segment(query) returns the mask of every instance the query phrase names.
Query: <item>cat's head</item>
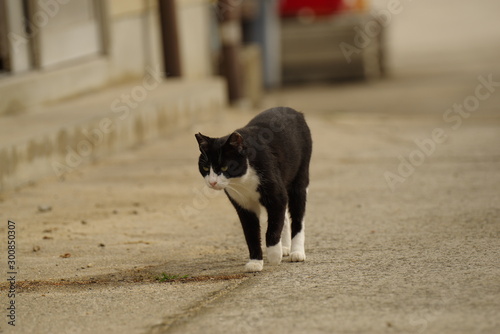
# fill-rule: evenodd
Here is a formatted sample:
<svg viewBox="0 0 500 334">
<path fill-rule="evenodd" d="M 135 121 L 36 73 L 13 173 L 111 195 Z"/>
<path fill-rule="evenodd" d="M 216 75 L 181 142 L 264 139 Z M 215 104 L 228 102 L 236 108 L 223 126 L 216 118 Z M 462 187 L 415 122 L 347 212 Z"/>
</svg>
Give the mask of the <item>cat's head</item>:
<svg viewBox="0 0 500 334">
<path fill-rule="evenodd" d="M 200 151 L 199 163 L 199 170 L 205 181 L 209 187 L 217 190 L 221 190 L 225 188 L 231 183 L 231 179 L 243 176 L 247 170 L 247 158 L 245 154 L 243 139 L 239 133 L 233 132 L 231 135 L 220 138 L 210 138 L 199 133 L 195 135 L 198 142 Z"/>
</svg>

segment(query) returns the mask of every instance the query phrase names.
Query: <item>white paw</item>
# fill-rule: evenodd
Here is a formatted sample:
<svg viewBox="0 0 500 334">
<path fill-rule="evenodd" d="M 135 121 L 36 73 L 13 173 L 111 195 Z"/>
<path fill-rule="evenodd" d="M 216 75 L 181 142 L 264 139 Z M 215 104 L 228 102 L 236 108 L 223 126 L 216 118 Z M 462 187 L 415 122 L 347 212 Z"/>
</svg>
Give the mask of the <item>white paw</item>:
<svg viewBox="0 0 500 334">
<path fill-rule="evenodd" d="M 290 254 L 290 247 L 287 247 L 283 246 L 282 249 L 283 257 L 289 256 Z"/>
<path fill-rule="evenodd" d="M 291 262 L 301 262 L 305 261 L 306 257 L 304 252 L 299 251 L 295 251 L 290 254 L 290 258 Z"/>
<path fill-rule="evenodd" d="M 274 246 L 268 247 L 267 250 L 267 257 L 270 264 L 275 265 L 279 264 L 281 261 L 283 256 L 281 242 L 280 242 Z"/>
<path fill-rule="evenodd" d="M 245 272 L 258 272 L 262 271 L 263 267 L 263 260 L 251 260 L 245 264 Z"/>
</svg>

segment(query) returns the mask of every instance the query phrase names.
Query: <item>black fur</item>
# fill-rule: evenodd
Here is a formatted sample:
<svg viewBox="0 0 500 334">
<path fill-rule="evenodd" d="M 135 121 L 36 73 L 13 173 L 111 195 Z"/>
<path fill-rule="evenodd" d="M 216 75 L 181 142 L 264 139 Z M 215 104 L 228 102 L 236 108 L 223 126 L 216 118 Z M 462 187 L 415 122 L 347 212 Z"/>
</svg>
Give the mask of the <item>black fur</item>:
<svg viewBox="0 0 500 334">
<path fill-rule="evenodd" d="M 268 247 L 276 245 L 280 240 L 284 222 L 287 205 L 289 209 L 292 226 L 292 238 L 303 229 L 302 223 L 305 212 L 306 200 L 306 190 L 309 183 L 309 166 L 312 149 L 312 141 L 310 131 L 302 113 L 286 107 L 268 109 L 259 114 L 244 127 L 237 130 L 231 134 L 220 138 L 210 138 L 200 134 L 196 135 L 200 148 L 199 169 L 203 177 L 209 173 L 205 169 L 211 166 L 217 174 L 223 173 L 227 178 L 240 177 L 247 172 L 247 162 L 258 173 L 260 184 L 257 190 L 260 195 L 260 203 L 268 212 L 268 229 L 266 233 L 266 243 Z M 262 260 L 259 219 L 255 213 L 240 206 L 226 191 L 226 193 L 237 212 L 241 222 L 250 253 L 250 259 Z"/>
</svg>

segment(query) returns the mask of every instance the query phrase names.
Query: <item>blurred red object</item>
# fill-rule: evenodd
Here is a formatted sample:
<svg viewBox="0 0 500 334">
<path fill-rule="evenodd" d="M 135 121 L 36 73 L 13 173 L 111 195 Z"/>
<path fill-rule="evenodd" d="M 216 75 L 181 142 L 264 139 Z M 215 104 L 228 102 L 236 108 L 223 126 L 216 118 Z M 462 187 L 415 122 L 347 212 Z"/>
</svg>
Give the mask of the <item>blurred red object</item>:
<svg viewBox="0 0 500 334">
<path fill-rule="evenodd" d="M 280 11 L 282 16 L 296 16 L 300 15 L 305 12 L 307 12 L 315 16 L 325 16 L 330 15 L 340 10 L 343 2 L 343 0 L 282 0 L 281 2 Z"/>
<path fill-rule="evenodd" d="M 346 10 L 360 10 L 364 9 L 366 4 L 364 0 L 281 0 L 280 5 L 280 10 L 281 16 L 285 17 L 306 15 L 319 16 L 328 16 Z"/>
</svg>

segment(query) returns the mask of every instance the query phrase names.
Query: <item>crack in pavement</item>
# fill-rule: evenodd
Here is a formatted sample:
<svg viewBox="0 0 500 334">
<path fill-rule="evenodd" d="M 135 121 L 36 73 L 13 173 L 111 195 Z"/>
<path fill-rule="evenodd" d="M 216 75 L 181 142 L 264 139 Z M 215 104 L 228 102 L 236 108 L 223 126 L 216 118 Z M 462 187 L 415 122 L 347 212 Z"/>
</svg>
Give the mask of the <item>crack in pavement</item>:
<svg viewBox="0 0 500 334">
<path fill-rule="evenodd" d="M 227 286 L 210 294 L 206 299 L 196 302 L 182 313 L 174 316 L 165 316 L 161 323 L 154 326 L 144 333 L 146 334 L 165 334 L 170 332 L 170 331 L 180 327 L 191 319 L 195 317 L 202 312 L 211 304 L 230 294 L 247 283 L 250 279 L 250 277 L 246 275 L 239 275 L 240 279 L 235 282 L 232 282 Z"/>
<path fill-rule="evenodd" d="M 107 274 L 100 278 L 92 278 L 76 280 L 68 280 L 64 279 L 56 280 L 38 280 L 28 281 L 30 280 L 16 282 L 16 288 L 21 293 L 37 292 L 38 291 L 53 287 L 60 288 L 77 288 L 92 285 L 92 286 L 117 285 L 140 283 L 153 283 L 162 284 L 183 283 L 214 282 L 245 279 L 249 276 L 243 274 L 221 275 L 206 275 L 194 276 L 172 279 L 162 282 L 158 281 L 155 277 L 133 276 L 117 279 L 115 274 Z M 0 291 L 5 291 L 9 289 L 9 282 L 5 283 L 0 283 Z"/>
</svg>

